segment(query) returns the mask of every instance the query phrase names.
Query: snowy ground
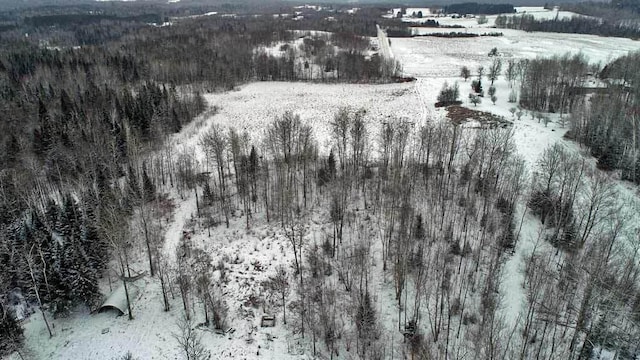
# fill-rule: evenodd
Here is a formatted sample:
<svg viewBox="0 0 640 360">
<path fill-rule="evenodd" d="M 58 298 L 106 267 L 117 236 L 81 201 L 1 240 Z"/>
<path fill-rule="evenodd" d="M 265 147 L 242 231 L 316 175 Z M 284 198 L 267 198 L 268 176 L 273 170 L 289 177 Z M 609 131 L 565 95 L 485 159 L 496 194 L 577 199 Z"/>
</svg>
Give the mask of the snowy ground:
<svg viewBox="0 0 640 360">
<path fill-rule="evenodd" d="M 243 86 L 239 90 L 220 94 L 209 95 L 205 96 L 211 104 L 218 106 L 221 110 L 212 120 L 225 126 L 234 125 L 239 132 L 247 131 L 253 137 L 259 139 L 263 136 L 267 125 L 288 110 L 300 116 L 302 121 L 313 126 L 314 132 L 322 151 L 327 151 L 328 147 L 330 124 L 334 115 L 340 107 L 347 107 L 355 110 L 365 108 L 368 114 L 367 118 L 371 121 L 415 119 L 421 110 L 415 106 L 418 101 L 413 83 L 380 85 L 321 84 L 278 82 L 259 82 Z"/>
<path fill-rule="evenodd" d="M 494 31 L 502 32 L 504 36 L 497 37 L 453 38 L 425 37 L 403 38 L 391 38 L 391 46 L 396 59 L 402 63 L 405 74 L 418 77 L 454 77 L 459 75 L 460 68 L 465 65 L 473 71 L 480 65 L 486 66 L 493 60 L 486 55 L 495 47 L 505 61 L 510 58 L 520 59 L 525 58 L 545 57 L 570 53 L 575 54 L 580 53 L 584 55 L 593 63 L 599 62 L 604 64 L 616 58 L 634 51 L 640 50 L 640 42 L 629 39 L 600 37 L 592 35 L 527 32 L 518 30 L 502 29 L 490 29 L 477 27 L 468 29 L 420 28 L 414 29 L 418 33 L 424 33 L 460 31 L 474 33 L 482 33 Z"/>
<path fill-rule="evenodd" d="M 129 351 L 138 359 L 183 359 L 173 334 L 179 332 L 176 323 L 183 313 L 181 301 L 177 292 L 171 302 L 171 312 L 163 313 L 161 289 L 157 279 L 145 279 L 134 283 L 142 290 L 133 307 L 134 320 L 129 321 L 126 316 L 118 316 L 111 312 L 97 314 L 77 313 L 66 319 L 56 319 L 52 321 L 54 325 L 54 337 L 50 339 L 40 314 L 34 314 L 24 325 L 27 340 L 25 355 L 30 359 L 112 359 Z M 271 232 L 267 227 L 255 228 L 249 236 L 244 236 L 243 218 L 232 221 L 230 230 L 216 231 L 210 239 L 204 231 L 194 234 L 192 241 L 207 249 L 214 256 L 214 264 L 219 258 L 228 257 L 233 263 L 228 265 L 227 274 L 229 280 L 222 290 L 231 305 L 241 304 L 270 273 L 277 263 L 286 263 L 291 259 L 284 255 L 282 235 Z M 229 322 L 235 329 L 234 333 L 218 334 L 208 329 L 197 332 L 202 335 L 202 341 L 215 359 L 297 359 L 306 358 L 300 351 L 295 341 L 283 326 L 263 329 L 259 327 L 261 311 L 250 307 L 243 309 L 231 308 Z M 194 199 L 189 199 L 176 211 L 174 224 L 183 225 L 192 215 L 191 203 Z M 205 321 L 201 305 L 197 302 L 192 305 L 196 312 L 195 324 Z M 263 271 L 256 271 L 254 265 L 258 261 L 263 264 Z M 165 239 L 173 246 L 171 230 Z M 142 260 L 135 268 L 144 270 Z M 139 248 L 141 255 L 145 251 Z"/>
<path fill-rule="evenodd" d="M 406 75 L 420 77 L 457 77 L 461 67 L 466 64 L 472 70 L 481 65 L 487 66 L 491 60 L 487 55 L 491 49 L 496 48 L 504 59 L 513 58 L 517 59 L 543 57 L 568 53 L 575 54 L 580 53 L 586 56 L 590 62 L 604 64 L 616 58 L 640 49 L 640 42 L 624 38 L 603 37 L 592 35 L 536 32 L 527 32 L 518 30 L 493 28 L 496 16 L 487 16 L 488 24 L 477 25 L 477 19 L 442 17 L 436 19 L 442 25 L 459 25 L 465 28 L 446 28 L 414 27 L 412 31 L 417 35 L 425 34 L 458 32 L 480 34 L 494 32 L 501 32 L 503 36 L 496 37 L 490 36 L 470 38 L 443 38 L 435 37 L 391 38 L 392 50 L 397 60 L 401 62 Z M 559 10 L 546 10 L 540 7 L 518 7 L 516 12 L 530 14 L 540 18 L 554 18 Z M 560 11 L 559 16 L 571 15 L 572 13 Z"/>
</svg>

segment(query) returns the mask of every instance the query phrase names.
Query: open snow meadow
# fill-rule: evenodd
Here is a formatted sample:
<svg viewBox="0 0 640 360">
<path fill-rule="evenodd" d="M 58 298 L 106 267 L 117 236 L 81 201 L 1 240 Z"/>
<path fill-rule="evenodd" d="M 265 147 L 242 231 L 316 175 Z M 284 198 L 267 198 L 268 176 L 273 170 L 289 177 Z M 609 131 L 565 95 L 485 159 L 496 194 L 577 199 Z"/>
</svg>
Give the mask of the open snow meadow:
<svg viewBox="0 0 640 360">
<path fill-rule="evenodd" d="M 477 105 L 469 101 L 478 66 L 489 69 L 496 58 L 506 61 L 579 54 L 600 67 L 640 49 L 638 40 L 575 34 L 546 33 L 492 28 L 496 16 L 488 16 L 488 24 L 478 25 L 476 19 L 433 18 L 444 25 L 461 25 L 465 28 L 412 27 L 414 35 L 456 31 L 480 34 L 499 31 L 502 36 L 448 38 L 423 36 L 387 39 L 384 33 L 370 40 L 387 59 L 399 62 L 404 76 L 415 80 L 388 84 L 359 84 L 280 81 L 254 81 L 229 90 L 204 93 L 207 109 L 166 140 L 162 148 L 151 150 L 144 164 L 163 171 L 163 184 L 156 184 L 166 211 L 159 215 L 156 227 L 160 245 L 154 250 L 167 272 L 180 272 L 182 258 L 204 256 L 211 276 L 212 299 L 202 301 L 194 281 L 190 298 L 178 284 L 164 294 L 164 285 L 149 275 L 148 247 L 142 239 L 127 249 L 130 275 L 145 274 L 131 284 L 133 321 L 115 312 L 73 312 L 66 318 L 51 318 L 52 338 L 39 311 L 24 319 L 25 349 L 7 359 L 117 359 L 129 352 L 137 359 L 183 359 L 184 351 L 177 345 L 183 308 L 193 312 L 192 326 L 211 359 L 373 359 L 373 348 L 379 359 L 476 359 L 451 349 L 473 348 L 475 332 L 464 327 L 487 325 L 504 339 L 520 338 L 524 328 L 533 326 L 532 291 L 525 283 L 539 262 L 560 270 L 574 259 L 543 239 L 548 230 L 522 195 L 511 199 L 510 217 L 473 217 L 490 202 L 479 199 L 477 208 L 464 203 L 484 192 L 485 176 L 495 176 L 495 185 L 504 178 L 480 167 L 476 190 L 468 179 L 454 186 L 451 177 L 477 176 L 467 166 L 487 152 L 507 178 L 519 177 L 520 194 L 529 194 L 534 180 L 540 177 L 539 161 L 549 147 L 557 144 L 568 158 L 574 156 L 584 177 L 567 185 L 566 189 L 591 188 L 605 176 L 621 197 L 618 213 L 628 217 L 608 255 L 638 252 L 640 193 L 636 185 L 598 169 L 588 149 L 567 138 L 569 114 L 548 113 L 544 116 L 517 108 L 510 95 L 520 90 L 502 74 L 494 81 L 495 99 L 485 95 Z M 240 170 L 231 164 L 231 151 L 224 150 L 224 164 L 205 135 L 232 128 L 254 145 L 260 157 L 275 147 L 271 124 L 287 111 L 309 127 L 317 145 L 310 150 L 313 158 L 352 151 L 336 145 L 335 124 L 340 108 L 354 114 L 363 109 L 363 126 L 370 139 L 362 148 L 370 165 L 353 184 L 342 185 L 357 194 L 342 210 L 344 225 L 336 220 L 338 210 L 322 211 L 321 204 L 335 205 L 343 193 L 318 185 L 328 160 L 311 170 L 295 167 L 305 178 L 291 182 L 300 187 L 291 198 L 271 196 L 268 201 L 304 201 L 305 210 L 297 209 L 289 228 L 276 214 L 262 211 L 262 191 L 228 187 L 224 190 L 235 196 L 232 210 L 214 205 L 206 212 L 202 203 L 224 198 L 200 183 L 202 176 L 211 176 L 214 184 L 237 182 Z M 426 154 L 426 166 L 396 180 L 416 187 L 415 196 L 438 199 L 406 211 L 400 200 L 406 197 L 375 183 L 385 161 L 405 163 L 396 153 L 401 146 Z M 547 326 L 552 313 L 535 325 L 544 330 L 526 338 L 516 351 L 503 342 L 490 358 L 511 360 L 514 353 L 533 359 L 538 342 L 548 343 L 536 352 L 543 359 L 556 359 L 553 349 L 581 345 L 585 340 L 568 336 L 554 343 L 564 329 Z M 413 220 L 419 212 L 424 219 L 424 232 L 435 238 L 455 239 L 455 246 L 433 240 L 423 248 L 392 249 L 386 233 L 406 231 L 404 237 L 415 237 Z M 435 106 L 443 86 L 457 84 L 462 108 L 477 112 L 454 127 L 448 108 Z M 351 296 L 363 287 L 376 315 L 377 336 L 360 341 L 366 318 Z M 448 271 L 416 266 L 419 270 L 398 270 L 398 260 L 387 260 L 394 250 L 413 260 L 414 252 L 435 264 L 454 263 Z M 512 220 L 515 245 L 495 256 L 483 246 Z M 403 339 L 416 333 L 412 315 L 424 329 L 424 341 L 439 341 L 434 354 L 411 349 Z M 192 171 L 194 187 L 174 188 L 174 179 L 164 181 L 164 164 L 177 173 Z M 309 325 L 296 317 L 310 297 L 333 311 L 330 320 L 321 310 L 309 316 Z M 283 269 L 292 276 L 286 294 L 266 295 L 269 283 Z M 144 208 L 134 208 L 131 236 L 141 239 L 148 235 Z M 546 20 L 575 14 L 536 7 L 521 7 L 516 10 Z M 311 272 L 317 261 L 322 272 L 309 277 L 310 286 L 301 301 L 296 286 L 300 269 Z M 125 267 L 100 280 L 100 291 L 108 295 L 120 286 Z M 407 131 L 404 145 L 385 146 L 385 133 L 391 124 Z M 216 330 L 204 323 L 218 314 L 206 306 L 224 308 L 224 326 Z M 495 293 L 496 316 L 480 316 L 489 293 Z M 273 164 L 266 175 L 254 180 L 270 189 L 269 181 L 283 177 Z M 575 207 L 588 208 L 594 196 L 588 191 L 575 195 Z M 283 42 L 264 49 L 270 56 L 281 57 Z M 431 192 L 435 183 L 453 187 L 444 196 Z M 340 324 L 327 333 L 313 330 L 315 324 Z M 595 223 L 593 229 L 608 234 L 615 225 Z M 487 126 L 477 114 L 498 119 L 499 126 Z M 603 347 L 599 352 L 600 359 L 620 359 Z M 372 204 L 376 195 L 390 198 L 376 209 Z M 430 153 L 425 144 L 451 141 Z M 383 215 L 386 208 L 400 209 L 396 219 Z M 275 316 L 275 326 L 262 326 L 266 314 Z M 514 152 L 507 157 L 502 145 L 512 140 Z M 459 75 L 464 65 L 472 71 L 467 81 Z M 503 129 L 500 137 L 484 136 L 496 127 Z M 442 223 L 431 223 L 426 217 L 441 214 Z M 316 191 L 307 204 L 307 184 Z M 602 85 L 591 76 L 584 86 Z M 394 286 L 394 280 L 408 278 L 404 286 Z M 608 309 L 605 299 L 592 309 Z M 283 314 L 279 295 L 289 304 Z M 319 259 L 319 253 L 330 254 L 331 261 Z M 397 129 L 392 138 L 402 140 L 402 131 Z M 576 297 L 594 289 L 576 289 Z M 304 42 L 302 36 L 292 42 L 299 47 Z M 188 266 L 195 272 L 200 265 L 196 261 Z M 248 159 L 250 147 L 247 141 L 243 150 Z M 428 282 L 440 290 L 424 290 Z M 478 143 L 492 143 L 475 152 Z M 499 279 L 488 287 L 491 274 Z M 490 81 L 483 79 L 484 90 L 488 91 Z M 605 314 L 616 317 L 618 307 Z M 241 190 L 253 194 L 241 199 Z M 545 301 L 557 295 L 545 292 Z M 353 263 L 358 270 L 344 270 Z M 575 221 L 588 222 L 592 215 Z M 487 56 L 496 47 L 497 56 Z M 569 309 L 559 317 L 579 310 Z M 619 321 L 626 327 L 632 320 Z"/>
<path fill-rule="evenodd" d="M 492 48 L 497 47 L 505 60 L 531 58 L 570 54 L 582 54 L 593 63 L 605 64 L 619 57 L 638 50 L 638 41 L 622 38 L 610 38 L 591 35 L 527 32 L 508 29 L 491 29 L 484 27 L 462 28 L 463 32 L 480 34 L 492 31 L 502 32 L 503 36 L 487 36 L 471 38 L 444 38 L 434 37 L 392 38 L 391 45 L 394 54 L 402 64 L 405 73 L 412 76 L 433 78 L 444 77 L 459 78 L 460 67 L 465 66 L 472 68 L 482 65 L 487 66 L 492 60 L 486 56 Z M 421 34 L 441 32 L 459 31 L 462 29 L 436 28 L 413 28 L 414 33 Z"/>
</svg>

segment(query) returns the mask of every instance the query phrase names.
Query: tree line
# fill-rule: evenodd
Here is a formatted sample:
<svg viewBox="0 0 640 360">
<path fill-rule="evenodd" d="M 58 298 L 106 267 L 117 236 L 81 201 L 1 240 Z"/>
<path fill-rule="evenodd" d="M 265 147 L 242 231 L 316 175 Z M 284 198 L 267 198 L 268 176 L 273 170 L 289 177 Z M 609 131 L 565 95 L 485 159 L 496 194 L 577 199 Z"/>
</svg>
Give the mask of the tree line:
<svg viewBox="0 0 640 360">
<path fill-rule="evenodd" d="M 514 6 L 511 4 L 489 4 L 473 3 L 471 2 L 469 3 L 452 4 L 444 7 L 444 12 L 448 14 L 459 14 L 463 15 L 468 14 L 482 14 L 486 15 L 503 14 L 516 13 Z"/>
<path fill-rule="evenodd" d="M 640 160 L 638 143 L 640 114 L 638 110 L 640 105 L 639 89 L 640 83 L 637 73 L 637 67 L 638 53 L 633 53 L 622 57 L 605 66 L 599 74 L 600 78 L 606 82 L 606 91 L 598 92 L 580 102 L 570 119 L 571 125 L 570 137 L 582 144 L 588 146 L 592 155 L 598 159 L 598 167 L 605 170 L 616 170 L 620 172 L 621 179 L 640 184 Z"/>
<path fill-rule="evenodd" d="M 537 19 L 532 15 L 523 14 L 510 16 L 500 15 L 495 19 L 495 27 L 531 31 L 564 33 L 587 34 L 603 36 L 622 37 L 636 39 L 640 37 L 640 30 L 635 26 L 628 26 L 614 22 L 581 16 L 574 16 L 570 18 L 550 19 L 552 20 L 541 19 Z"/>
</svg>

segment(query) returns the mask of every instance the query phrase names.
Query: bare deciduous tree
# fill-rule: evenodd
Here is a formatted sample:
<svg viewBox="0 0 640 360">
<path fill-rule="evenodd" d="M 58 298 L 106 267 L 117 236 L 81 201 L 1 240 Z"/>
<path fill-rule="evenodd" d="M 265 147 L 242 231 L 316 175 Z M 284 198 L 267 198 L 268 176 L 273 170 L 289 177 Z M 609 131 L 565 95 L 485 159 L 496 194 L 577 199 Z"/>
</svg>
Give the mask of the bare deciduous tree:
<svg viewBox="0 0 640 360">
<path fill-rule="evenodd" d="M 201 337 L 195 330 L 192 320 L 186 317 L 182 317 L 177 321 L 178 331 L 173 334 L 187 360 L 207 360 L 210 356 L 210 352 L 202 345 Z"/>
</svg>

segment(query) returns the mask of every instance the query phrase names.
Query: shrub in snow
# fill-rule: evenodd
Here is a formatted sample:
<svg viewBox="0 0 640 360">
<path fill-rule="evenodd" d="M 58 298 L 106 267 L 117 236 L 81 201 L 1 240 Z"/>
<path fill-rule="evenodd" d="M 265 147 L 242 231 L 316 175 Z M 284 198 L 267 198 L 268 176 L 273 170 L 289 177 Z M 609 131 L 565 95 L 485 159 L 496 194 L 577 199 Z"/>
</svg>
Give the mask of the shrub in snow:
<svg viewBox="0 0 640 360">
<path fill-rule="evenodd" d="M 135 360 L 138 358 L 135 358 L 131 352 L 127 352 L 127 353 L 120 357 L 116 358 L 113 359 L 115 360 Z"/>
<path fill-rule="evenodd" d="M 478 321 L 478 319 L 476 315 L 472 313 L 473 314 L 468 314 L 468 313 L 464 315 L 463 320 L 463 325 L 476 324 Z"/>
<path fill-rule="evenodd" d="M 477 106 L 477 104 L 481 103 L 481 100 L 479 96 L 475 94 L 469 94 L 469 101 L 476 106 Z"/>
<path fill-rule="evenodd" d="M 479 94 L 479 93 L 483 92 L 483 90 L 481 80 L 473 80 L 471 84 L 471 87 L 474 92 Z"/>
<path fill-rule="evenodd" d="M 187 359 L 194 360 L 201 360 L 208 359 L 210 355 L 209 351 L 207 351 L 202 343 L 201 335 L 196 333 L 196 330 L 192 320 L 186 317 L 182 317 L 177 323 L 179 331 L 173 334 L 180 348 L 185 354 Z"/>
<path fill-rule="evenodd" d="M 467 66 L 463 66 L 461 69 L 461 71 L 460 75 L 465 81 L 469 78 L 471 74 L 469 69 Z"/>
</svg>

